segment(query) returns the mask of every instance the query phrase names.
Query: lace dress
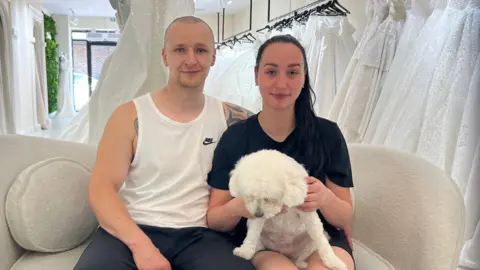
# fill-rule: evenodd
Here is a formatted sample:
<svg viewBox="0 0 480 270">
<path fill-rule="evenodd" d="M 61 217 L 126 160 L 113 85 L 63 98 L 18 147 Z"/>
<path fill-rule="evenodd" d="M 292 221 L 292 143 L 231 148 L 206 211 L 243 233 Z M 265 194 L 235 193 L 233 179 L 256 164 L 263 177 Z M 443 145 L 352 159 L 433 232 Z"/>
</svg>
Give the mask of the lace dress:
<svg viewBox="0 0 480 270">
<path fill-rule="evenodd" d="M 413 53 L 414 45 L 422 30 L 428 18 L 432 11 L 428 1 L 422 0 L 411 0 L 411 2 L 406 2 L 407 6 L 406 14 L 407 14 L 406 20 L 395 55 L 374 110 L 367 126 L 364 137 L 360 139 L 363 143 L 373 143 L 373 138 L 378 130 L 380 121 L 389 108 L 392 97 L 396 95 L 399 90 L 397 86 L 402 80 L 402 75 L 408 66 L 410 57 Z"/>
<path fill-rule="evenodd" d="M 355 51 L 339 90 L 336 96 L 328 117 L 332 120 L 337 122 L 348 142 L 356 142 L 362 137 L 362 133 L 368 123 L 383 85 L 387 73 L 389 69 L 394 56 L 398 41 L 402 28 L 403 22 L 402 18 L 398 16 L 396 8 L 391 1 L 373 0 L 374 16 L 375 20 L 371 22 L 363 37 Z"/>
</svg>

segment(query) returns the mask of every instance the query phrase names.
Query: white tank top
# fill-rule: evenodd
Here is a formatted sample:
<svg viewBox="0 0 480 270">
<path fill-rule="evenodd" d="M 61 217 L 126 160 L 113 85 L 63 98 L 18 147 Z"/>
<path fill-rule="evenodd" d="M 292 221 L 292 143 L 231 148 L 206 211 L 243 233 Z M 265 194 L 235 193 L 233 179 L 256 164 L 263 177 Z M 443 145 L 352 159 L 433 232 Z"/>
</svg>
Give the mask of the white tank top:
<svg viewBox="0 0 480 270">
<path fill-rule="evenodd" d="M 133 220 L 138 224 L 160 227 L 180 228 L 187 227 L 207 227 L 206 217 L 210 188 L 207 182 L 207 175 L 211 168 L 214 150 L 219 139 L 227 127 L 223 109 L 222 102 L 212 97 L 206 96 L 204 108 L 198 117 L 189 123 L 183 123 L 177 122 L 163 115 L 156 107 L 150 94 L 146 94 L 135 99 L 134 103 L 136 107 L 139 125 L 137 146 L 135 155 L 130 167 L 128 177 L 119 194 Z"/>
</svg>

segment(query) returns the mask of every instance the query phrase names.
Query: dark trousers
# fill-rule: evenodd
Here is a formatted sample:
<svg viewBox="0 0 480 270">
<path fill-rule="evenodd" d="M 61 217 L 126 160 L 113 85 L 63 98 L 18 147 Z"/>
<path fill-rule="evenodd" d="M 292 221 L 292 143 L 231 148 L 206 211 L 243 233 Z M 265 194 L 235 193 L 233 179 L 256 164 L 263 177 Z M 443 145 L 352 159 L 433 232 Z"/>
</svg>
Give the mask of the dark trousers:
<svg viewBox="0 0 480 270">
<path fill-rule="evenodd" d="M 232 270 L 254 270 L 255 268 L 250 262 L 234 255 L 233 254 L 234 245 L 227 236 L 206 228 L 186 228 L 182 229 L 160 228 L 145 226 L 139 226 L 150 238 L 155 245 L 171 264 L 173 270 L 223 270 L 227 269 Z M 95 233 L 91 242 L 81 256 L 74 270 L 130 270 L 137 269 L 134 262 L 131 251 L 125 244 L 101 228 Z"/>
</svg>

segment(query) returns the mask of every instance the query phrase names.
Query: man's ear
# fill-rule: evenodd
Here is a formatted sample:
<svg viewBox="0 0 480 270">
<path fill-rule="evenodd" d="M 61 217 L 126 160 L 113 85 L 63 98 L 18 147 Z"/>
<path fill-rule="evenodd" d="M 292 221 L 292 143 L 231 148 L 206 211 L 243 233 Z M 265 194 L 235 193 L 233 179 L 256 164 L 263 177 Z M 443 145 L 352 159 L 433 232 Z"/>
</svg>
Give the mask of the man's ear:
<svg viewBox="0 0 480 270">
<path fill-rule="evenodd" d="M 164 47 L 163 49 L 162 47 L 162 58 L 165 66 L 168 67 L 167 54 Z"/>
<path fill-rule="evenodd" d="M 254 70 L 255 86 L 256 84 L 258 87 L 258 79 L 257 81 L 258 75 L 258 67 L 255 67 Z"/>
<path fill-rule="evenodd" d="M 213 51 L 213 55 L 212 59 L 211 66 L 215 66 L 214 65 L 216 62 L 216 48 L 214 47 Z"/>
</svg>

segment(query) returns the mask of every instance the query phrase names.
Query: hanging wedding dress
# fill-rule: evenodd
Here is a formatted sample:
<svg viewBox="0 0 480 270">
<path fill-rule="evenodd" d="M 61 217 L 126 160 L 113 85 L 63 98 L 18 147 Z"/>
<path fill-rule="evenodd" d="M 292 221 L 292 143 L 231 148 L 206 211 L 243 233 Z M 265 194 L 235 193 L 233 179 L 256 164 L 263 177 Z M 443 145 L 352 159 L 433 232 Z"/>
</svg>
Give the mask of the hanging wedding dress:
<svg viewBox="0 0 480 270">
<path fill-rule="evenodd" d="M 407 73 L 409 74 L 405 80 L 407 89 L 405 98 L 399 101 L 400 103 L 399 110 L 395 112 L 396 116 L 391 124 L 391 128 L 386 138 L 386 144 L 392 146 L 411 152 L 417 151 L 419 137 L 425 113 L 429 92 L 440 92 L 447 91 L 448 83 L 447 79 L 452 69 L 456 64 L 457 56 L 465 22 L 467 16 L 464 10 L 467 4 L 468 0 L 450 0 L 447 5 L 442 17 L 436 25 L 427 39 L 423 50 L 419 51 L 422 56 L 412 68 Z M 436 110 L 440 108 L 430 108 L 430 110 Z"/>
<path fill-rule="evenodd" d="M 467 242 L 462 252 L 460 264 L 477 270 L 480 264 L 477 247 L 480 240 L 478 231 L 480 216 L 480 208 L 478 202 L 479 190 L 479 166 L 480 130 L 478 120 L 478 112 L 480 81 L 479 65 L 480 53 L 480 0 L 449 0 L 443 12 L 445 2 L 437 1 L 436 9 L 427 21 L 412 50 L 402 72 L 398 74 L 397 83 L 393 86 L 386 109 L 375 112 L 378 116 L 378 127 L 370 126 L 367 138 L 371 138 L 372 143 L 383 144 L 416 154 L 426 159 L 445 171 L 457 184 L 465 199 L 467 217 L 466 224 L 466 235 Z"/>
<path fill-rule="evenodd" d="M 168 75 L 162 61 L 161 51 L 163 47 L 164 33 L 169 23 L 177 17 L 194 14 L 195 4 L 193 0 L 185 0 L 181 1 L 175 0 L 147 0 L 143 1 L 132 1 L 129 15 L 122 32 L 121 38 L 109 60 L 104 63 L 100 79 L 94 92 L 87 105 L 88 110 L 83 118 L 77 119 L 60 135 L 59 139 L 69 140 L 69 138 L 81 138 L 83 143 L 98 144 L 107 121 L 113 111 L 121 104 L 127 102 L 140 95 L 160 89 L 165 86 Z M 87 128 L 89 136 L 77 136 L 84 133 Z"/>
<path fill-rule="evenodd" d="M 434 80 L 441 82 L 433 84 L 429 90 L 425 108 L 421 111 L 425 113 L 421 126 L 416 153 L 426 158 L 444 170 L 452 177 L 464 195 L 467 215 L 466 224 L 466 239 L 468 240 L 461 257 L 461 264 L 475 269 L 480 268 L 480 258 L 474 255 L 474 241 L 480 241 L 479 232 L 475 233 L 480 220 L 480 208 L 478 202 L 480 191 L 480 176 L 478 172 L 478 150 L 480 135 L 478 116 L 478 112 L 480 84 L 480 0 L 470 0 L 463 12 L 465 17 L 463 24 L 458 27 L 449 40 L 455 45 L 448 45 L 443 49 L 441 64 L 436 71 L 438 75 Z M 439 76 L 442 80 L 438 80 Z"/>
<path fill-rule="evenodd" d="M 229 102 L 240 106 L 255 113 L 261 109 L 261 97 L 258 88 L 255 84 L 254 70 L 257 50 L 259 46 L 257 42 L 251 43 L 247 42 L 245 43 L 235 44 L 232 48 L 228 47 L 224 47 L 219 50 L 217 60 L 214 66 L 210 71 L 205 83 L 205 93 L 226 102 Z"/>
<path fill-rule="evenodd" d="M 407 85 L 409 81 L 408 77 L 413 77 L 419 79 L 426 78 L 427 72 L 420 69 L 415 70 L 418 63 L 422 61 L 428 64 L 433 50 L 438 50 L 438 42 L 433 42 L 430 37 L 434 38 L 438 34 L 444 36 L 448 29 L 448 24 L 439 24 L 446 7 L 447 0 L 436 0 L 435 6 L 433 12 L 428 18 L 418 36 L 415 40 L 405 60 L 401 71 L 397 74 L 390 74 L 397 77 L 395 79 L 391 79 L 385 87 L 389 87 L 384 97 L 384 92 L 381 93 L 379 106 L 372 115 L 372 124 L 366 133 L 365 142 L 375 144 L 385 144 L 386 139 L 390 132 L 392 122 L 398 116 L 398 111 L 402 102 L 406 97 L 409 89 Z M 436 27 L 440 33 L 434 33 Z M 428 52 L 422 52 L 425 50 L 431 50 Z M 415 76 L 421 74 L 423 76 Z"/>
<path fill-rule="evenodd" d="M 480 99 L 480 54 L 478 54 L 475 69 L 472 76 L 459 129 L 459 137 L 456 144 L 456 149 L 452 169 L 452 178 L 456 179 L 464 196 L 466 207 L 466 243 L 462 251 L 460 262 L 461 265 L 473 269 L 480 269 L 480 258 L 477 253 L 480 249 L 480 204 L 477 202 L 480 197 L 480 121 L 478 120 Z M 480 8 L 477 1 L 477 6 L 474 17 L 477 24 L 469 24 L 478 28 L 480 17 Z M 456 96 L 452 90 L 452 97 Z M 478 41 L 479 35 L 476 35 Z"/>
<path fill-rule="evenodd" d="M 289 34 L 299 39 L 302 37 L 303 24 L 294 23 L 292 27 L 281 30 L 275 30 L 265 33 L 255 33 L 255 41 L 251 42 L 246 41 L 236 44 L 231 47 L 225 46 L 217 50 L 217 56 L 216 63 L 211 69 L 205 83 L 205 93 L 218 99 L 238 105 L 254 113 L 260 112 L 262 105 L 262 101 L 259 89 L 255 82 L 255 76 L 254 72 L 257 53 L 259 48 L 263 43 L 267 39 L 277 35 Z"/>
<path fill-rule="evenodd" d="M 11 29 L 12 29 L 8 4 L 8 1 L 0 1 L 0 134 L 12 134 L 16 132 L 14 121 L 14 108 L 12 66 L 13 61 L 12 58 L 12 34 Z"/>
<path fill-rule="evenodd" d="M 340 84 L 349 63 L 355 50 L 356 46 L 353 36 L 355 30 L 346 17 L 342 16 L 331 17 L 327 16 L 311 16 L 306 25 L 303 42 L 307 51 L 307 58 L 312 89 L 314 90 L 316 98 L 314 107 L 317 115 L 321 117 L 326 118 L 336 95 Z"/>
<path fill-rule="evenodd" d="M 262 99 L 258 88 L 255 84 L 254 69 L 258 49 L 266 40 L 275 36 L 288 34 L 298 39 L 305 48 L 308 60 L 311 84 L 316 94 L 316 104 L 316 108 L 324 107 L 333 100 L 332 96 L 338 87 L 339 81 L 346 69 L 355 48 L 355 43 L 352 36 L 354 30 L 348 21 L 346 17 L 311 16 L 305 25 L 294 21 L 291 26 L 273 30 L 265 33 L 254 33 L 256 39 L 253 43 L 247 41 L 236 44 L 231 48 L 227 46 L 217 50 L 217 61 L 210 71 L 205 84 L 205 93 L 225 101 L 236 104 L 256 113 L 262 109 Z"/>
<path fill-rule="evenodd" d="M 366 30 L 364 35 L 358 45 L 350 62 L 329 114 L 328 118 L 338 123 L 348 142 L 356 142 L 362 137 L 381 91 L 385 77 L 388 72 L 394 56 L 399 37 L 401 33 L 405 16 L 404 3 L 397 0 L 373 0 L 374 16 Z"/>
<path fill-rule="evenodd" d="M 406 6 L 406 20 L 394 58 L 374 110 L 370 119 L 364 136 L 359 139 L 364 143 L 372 143 L 373 137 L 379 125 L 379 120 L 387 109 L 392 95 L 398 91 L 397 85 L 401 80 L 402 76 L 401 76 L 409 63 L 407 60 L 413 53 L 413 47 L 427 19 L 431 13 L 432 9 L 428 0 L 413 0 L 405 2 Z"/>
</svg>

